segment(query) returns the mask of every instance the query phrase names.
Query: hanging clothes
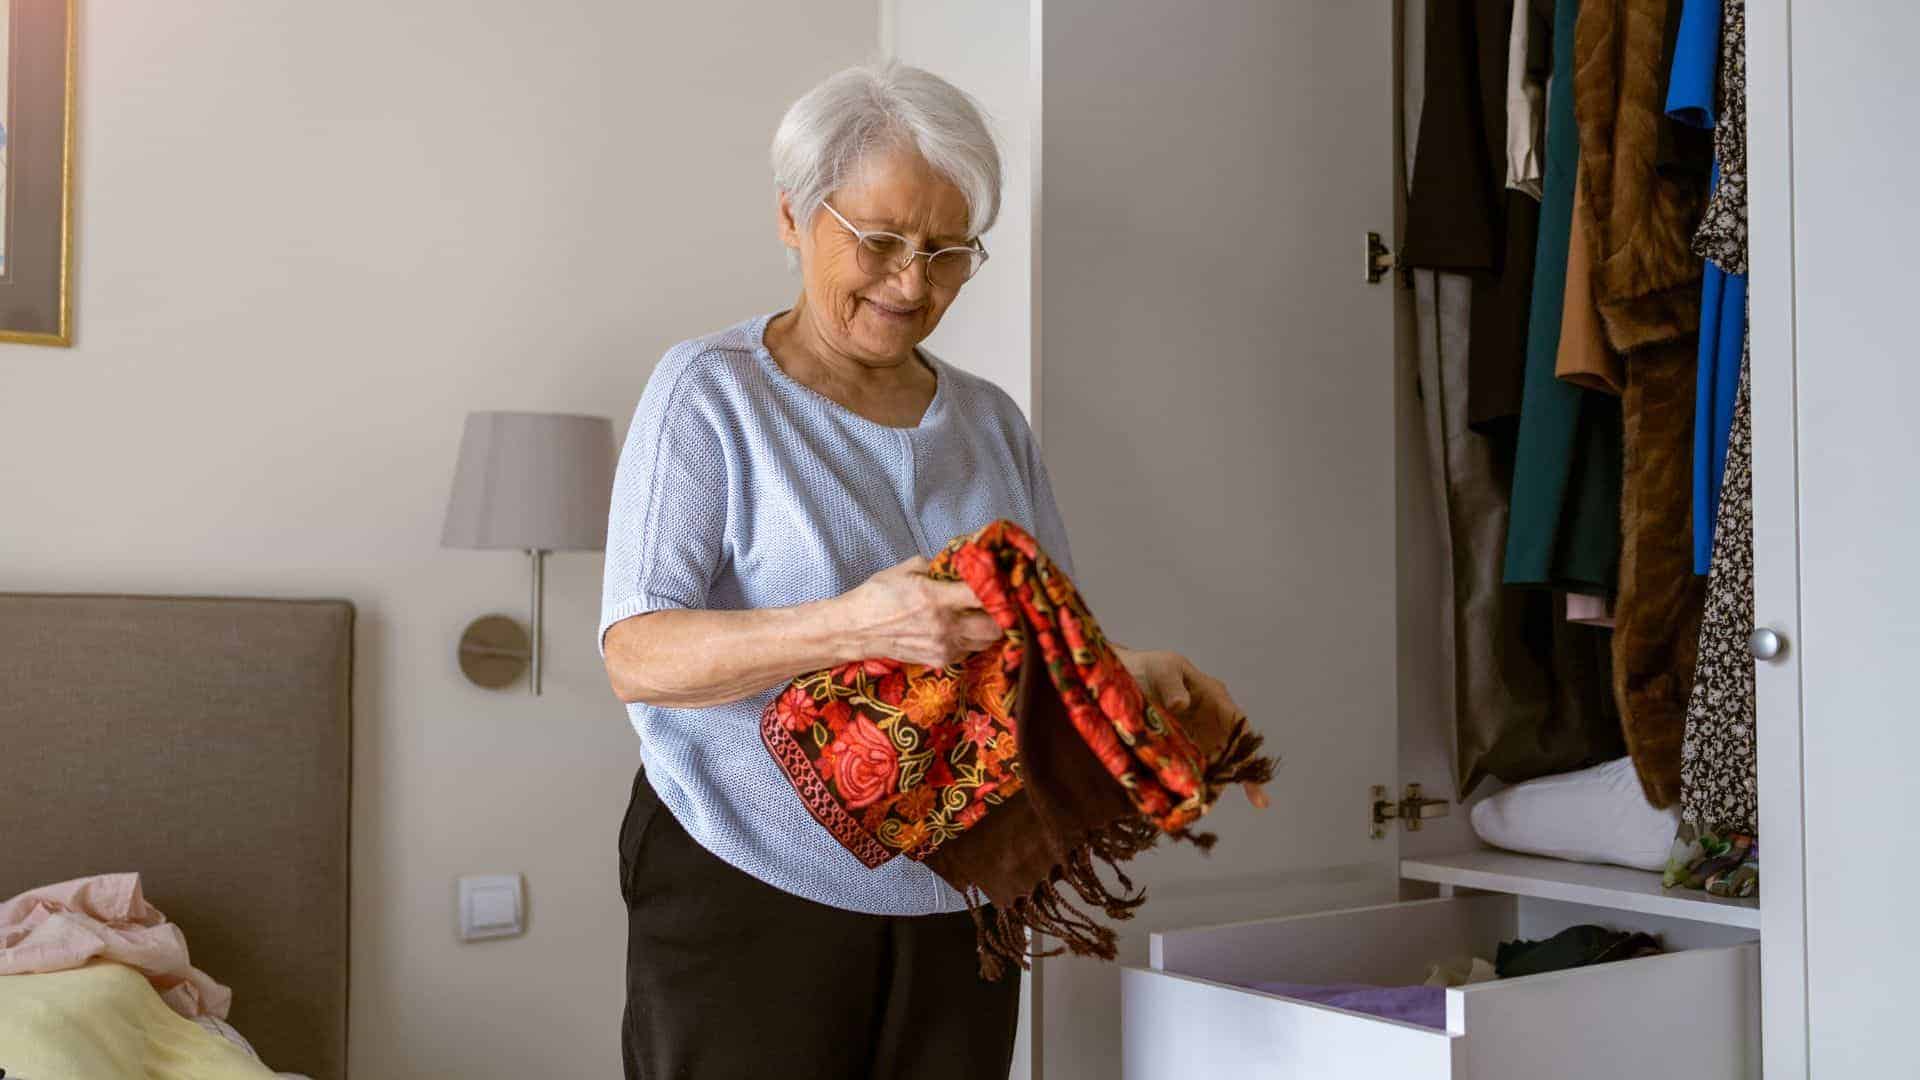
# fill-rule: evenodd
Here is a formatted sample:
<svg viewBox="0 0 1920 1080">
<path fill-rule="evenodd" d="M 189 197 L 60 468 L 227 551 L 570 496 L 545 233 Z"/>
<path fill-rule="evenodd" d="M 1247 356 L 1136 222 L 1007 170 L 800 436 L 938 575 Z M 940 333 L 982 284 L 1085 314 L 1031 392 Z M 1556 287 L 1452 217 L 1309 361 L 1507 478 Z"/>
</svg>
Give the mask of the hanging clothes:
<svg viewBox="0 0 1920 1080">
<path fill-rule="evenodd" d="M 1684 0 L 1681 4 L 1670 6 L 1669 14 L 1676 31 L 1669 45 L 1668 81 L 1664 108 L 1668 116 L 1697 130 L 1710 131 L 1715 127 L 1715 99 L 1723 0 Z"/>
<path fill-rule="evenodd" d="M 1550 71 L 1550 41 L 1552 29 L 1552 0 L 1517 0 L 1513 5 L 1509 42 L 1506 105 L 1506 187 L 1525 194 L 1538 201 L 1543 195 L 1546 84 Z"/>
<path fill-rule="evenodd" d="M 1609 340 L 1622 353 L 1688 337 L 1698 328 L 1700 265 L 1690 248 L 1693 232 L 1699 223 L 1704 191 L 1694 178 L 1660 172 L 1656 167 L 1658 134 L 1664 124 L 1659 73 L 1667 67 L 1662 51 L 1668 6 L 1680 0 L 1587 0 L 1581 7 L 1575 46 L 1574 107 L 1580 144 L 1580 160 L 1593 213 L 1594 293 Z"/>
<path fill-rule="evenodd" d="M 1716 116 L 1715 95 L 1721 0 L 1681 0 L 1668 6 L 1666 87 L 1661 96 L 1669 123 L 1663 124 L 1661 167 L 1704 176 L 1711 172 L 1713 156 L 1712 136 Z"/>
<path fill-rule="evenodd" d="M 1695 343 L 1689 339 L 1645 348 L 1626 359 L 1627 385 L 1622 401 L 1625 441 L 1620 578 L 1613 639 L 1614 681 L 1627 747 L 1650 803 L 1658 809 L 1673 805 L 1679 796 L 1679 763 L 1688 697 L 1693 682 L 1704 581 L 1691 572 L 1691 428 L 1693 409 Z"/>
<path fill-rule="evenodd" d="M 1554 586 L 1568 591 L 1607 595 L 1615 589 L 1619 562 L 1621 431 L 1618 401 L 1556 379 L 1579 146 L 1573 111 L 1574 34 L 1582 0 L 1557 0 L 1551 48 L 1553 71 L 1548 90 L 1547 149 L 1525 360 L 1525 385 L 1517 439 L 1509 526 L 1505 550 L 1504 581 L 1514 585 Z"/>
<path fill-rule="evenodd" d="M 1555 627 L 1556 598 L 1547 591 L 1503 589 L 1501 543 L 1507 532 L 1507 497 L 1514 463 L 1498 442 L 1473 432 L 1468 424 L 1466 347 L 1470 284 L 1462 275 L 1415 270 L 1416 342 L 1435 505 L 1439 510 L 1449 608 L 1443 624 L 1443 650 L 1449 674 L 1456 792 L 1464 800 L 1489 774 L 1509 783 L 1578 769 L 1625 753 L 1611 690 L 1610 651 L 1605 635 L 1585 627 Z"/>
<path fill-rule="evenodd" d="M 1693 252 L 1708 260 L 1701 298 L 1701 341 L 1699 345 L 1699 397 L 1693 411 L 1693 573 L 1704 576 L 1713 565 L 1715 523 L 1720 519 L 1720 479 L 1726 470 L 1726 450 L 1747 327 L 1747 66 L 1745 43 L 1745 0 L 1724 0 L 1717 41 L 1707 44 L 1718 70 L 1718 122 L 1712 132 L 1715 146 L 1715 184 L 1698 232 L 1693 235 Z"/>
<path fill-rule="evenodd" d="M 1472 281 L 1469 344 L 1469 412 L 1473 428 L 1494 437 L 1510 439 L 1519 413 L 1524 375 L 1519 345 L 1525 340 L 1539 206 L 1534 200 L 1505 186 L 1507 147 L 1507 72 L 1514 0 L 1429 0 L 1424 23 L 1424 92 L 1402 254 L 1406 266 L 1465 273 Z"/>
<path fill-rule="evenodd" d="M 1576 177 L 1568 252 L 1561 331 L 1555 371 L 1556 377 L 1589 390 L 1620 396 L 1625 379 L 1621 358 L 1607 340 L 1593 299 L 1589 237 L 1592 226 L 1590 205 L 1580 178 Z"/>
<path fill-rule="evenodd" d="M 1750 376 L 1743 364 L 1726 465 L 1726 474 L 1698 649 L 1698 662 L 1687 713 L 1681 764 L 1682 822 L 1713 833 L 1754 833 L 1757 827 L 1755 666 L 1746 643 L 1754 618 L 1752 487 L 1751 465 Z"/>
<path fill-rule="evenodd" d="M 1711 565 L 1737 387 L 1741 379 L 1743 344 L 1746 334 L 1747 274 L 1728 274 L 1715 263 L 1706 262 L 1703 274 L 1701 328 L 1698 342 L 1692 488 L 1693 504 L 1691 521 L 1693 573 L 1707 576 Z"/>
<path fill-rule="evenodd" d="M 1449 599 L 1441 629 L 1457 797 L 1465 798 L 1489 775 L 1513 782 L 1580 767 L 1622 745 L 1610 689 L 1610 658 L 1602 640 L 1553 629 L 1554 600 L 1544 593 L 1514 592 L 1502 588 L 1502 542 L 1506 534 L 1512 471 L 1512 439 L 1483 435 L 1474 425 L 1474 387 L 1479 384 L 1484 412 L 1487 350 L 1474 351 L 1471 342 L 1487 342 L 1472 314 L 1485 300 L 1484 274 L 1414 269 L 1419 382 L 1443 561 L 1443 594 Z M 1435 185 L 1481 177 L 1489 186 L 1499 178 L 1445 139 L 1458 139 L 1471 126 L 1460 119 L 1480 96 L 1460 89 L 1467 73 L 1487 74 L 1494 39 L 1481 32 L 1500 29 L 1494 6 L 1437 5 L 1428 19 L 1409 12 L 1405 82 L 1408 114 L 1425 135 L 1409 160 L 1409 173 L 1426 182 L 1422 223 L 1431 250 L 1461 231 L 1433 219 Z M 1502 269 L 1526 283 L 1532 275 L 1530 251 L 1525 259 L 1508 259 Z M 1507 233 L 1510 241 L 1532 246 L 1531 213 Z M 1430 121 L 1426 93 L 1430 84 L 1443 97 Z M 1488 188 L 1484 200 L 1526 197 Z"/>
<path fill-rule="evenodd" d="M 1737 362 L 1738 382 L 1719 491 L 1696 673 L 1686 720 L 1681 769 L 1681 825 L 1667 883 L 1700 887 L 1718 895 L 1749 896 L 1758 892 L 1757 785 L 1755 670 L 1745 642 L 1754 617 L 1751 402 L 1750 303 L 1745 293 L 1747 262 L 1745 214 L 1745 41 L 1744 0 L 1726 0 L 1722 10 L 1719 85 L 1720 121 L 1714 131 L 1720 178 L 1693 246 L 1707 261 L 1708 280 L 1722 273 L 1729 286 L 1738 283 L 1742 301 L 1736 318 L 1732 313 L 1732 289 L 1723 301 L 1721 325 L 1739 323 L 1742 350 Z"/>
<path fill-rule="evenodd" d="M 1701 267 L 1689 248 L 1704 194 L 1686 174 L 1661 173 L 1657 164 L 1663 105 L 1664 39 L 1672 0 L 1585 0 L 1576 31 L 1574 92 L 1582 173 L 1589 178 L 1594 296 L 1609 342 L 1625 356 L 1620 574 L 1614 640 L 1614 678 L 1628 750 L 1651 805 L 1664 809 L 1679 798 L 1679 759 L 1695 659 L 1703 589 L 1690 568 L 1691 459 Z"/>
<path fill-rule="evenodd" d="M 1724 0 L 1718 86 L 1721 106 L 1714 132 L 1714 149 L 1718 179 L 1695 238 L 1692 250 L 1730 274 L 1747 273 L 1747 180 L 1746 147 L 1747 103 L 1746 87 L 1745 0 Z"/>
<path fill-rule="evenodd" d="M 1694 573 L 1702 576 L 1709 572 L 1736 387 L 1739 383 L 1746 308 L 1744 193 L 1744 0 L 1686 0 L 1682 24 L 1673 55 L 1666 107 L 1670 119 L 1711 131 L 1716 156 L 1731 155 L 1739 182 L 1729 189 L 1723 164 L 1716 160 L 1707 210 L 1690 247 L 1708 261 L 1704 268 L 1695 414 L 1692 536 Z"/>
</svg>

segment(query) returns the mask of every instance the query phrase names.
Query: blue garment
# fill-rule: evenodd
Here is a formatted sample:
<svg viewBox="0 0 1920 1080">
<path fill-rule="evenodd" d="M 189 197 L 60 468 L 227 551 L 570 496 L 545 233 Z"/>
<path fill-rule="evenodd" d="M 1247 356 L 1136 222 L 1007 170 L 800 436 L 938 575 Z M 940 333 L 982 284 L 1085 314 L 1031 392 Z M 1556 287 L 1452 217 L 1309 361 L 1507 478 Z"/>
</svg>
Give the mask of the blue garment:
<svg viewBox="0 0 1920 1080">
<path fill-rule="evenodd" d="M 672 347 L 655 367 L 643 391 L 616 470 L 608 528 L 600 637 L 618 620 L 660 608 L 749 609 L 791 606 L 838 596 L 913 555 L 933 556 L 950 539 L 1004 516 L 1027 528 L 1070 577 L 1073 571 L 1065 531 L 1036 442 L 1021 409 L 1001 387 L 922 351 L 937 375 L 937 391 L 917 427 L 900 429 L 869 420 L 792 378 L 776 363 L 763 338 L 771 313 Z M 901 856 L 870 871 L 813 818 L 762 743 L 757 721 L 786 680 L 746 698 L 710 708 L 669 708 L 637 703 L 627 706 L 648 780 L 685 832 L 722 860 L 777 888 L 831 906 L 873 914 L 912 915 L 963 910 L 965 899 L 924 864 Z"/>
<path fill-rule="evenodd" d="M 1705 263 L 1698 354 L 1693 482 L 1693 562 L 1695 574 L 1704 575 L 1709 572 L 1729 438 L 1742 363 L 1747 304 L 1748 275 L 1730 275 L 1708 259 Z"/>
<path fill-rule="evenodd" d="M 1666 112 L 1672 118 L 1699 128 L 1711 129 L 1716 121 L 1715 99 L 1722 19 L 1722 0 L 1684 0 L 1669 76 Z"/>
<path fill-rule="evenodd" d="M 1710 261 L 1705 261 L 1698 345 L 1692 519 L 1694 573 L 1708 574 L 1734 403 L 1739 380 L 1745 321 L 1747 276 L 1727 274 Z M 1716 102 L 1724 0 L 1685 0 L 1670 70 L 1667 114 L 1676 120 L 1706 129 L 1717 122 Z M 1718 187 L 1720 166 L 1715 162 L 1712 185 Z"/>
</svg>

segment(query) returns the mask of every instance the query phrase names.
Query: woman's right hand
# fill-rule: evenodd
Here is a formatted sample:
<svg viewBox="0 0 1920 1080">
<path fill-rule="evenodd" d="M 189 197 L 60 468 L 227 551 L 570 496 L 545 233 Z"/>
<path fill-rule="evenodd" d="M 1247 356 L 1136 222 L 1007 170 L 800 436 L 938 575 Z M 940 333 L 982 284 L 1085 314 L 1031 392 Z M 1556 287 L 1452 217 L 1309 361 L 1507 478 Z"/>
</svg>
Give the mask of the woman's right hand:
<svg viewBox="0 0 1920 1080">
<path fill-rule="evenodd" d="M 886 658 L 943 668 L 995 643 L 1003 635 L 998 623 L 981 607 L 970 586 L 962 581 L 939 581 L 926 576 L 930 560 L 918 555 L 877 573 L 839 598 L 842 604 L 851 654 L 847 659 Z"/>
</svg>

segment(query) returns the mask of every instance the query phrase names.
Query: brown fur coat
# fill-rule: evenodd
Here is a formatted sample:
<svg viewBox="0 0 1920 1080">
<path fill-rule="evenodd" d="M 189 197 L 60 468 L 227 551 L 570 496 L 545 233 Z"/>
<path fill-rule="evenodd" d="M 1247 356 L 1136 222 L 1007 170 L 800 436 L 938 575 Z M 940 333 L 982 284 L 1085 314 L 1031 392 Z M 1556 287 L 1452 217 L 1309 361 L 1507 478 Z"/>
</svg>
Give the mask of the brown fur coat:
<svg viewBox="0 0 1920 1080">
<path fill-rule="evenodd" d="M 1666 56 L 1664 34 L 1669 6 L 1682 0 L 1583 0 L 1576 26 L 1573 91 L 1580 146 L 1581 181 L 1589 199 L 1588 235 L 1595 300 L 1612 346 L 1623 353 L 1677 339 L 1698 329 L 1702 260 L 1691 251 L 1691 239 L 1702 212 L 1705 194 L 1695 175 L 1662 173 L 1658 168 L 1661 126 L 1672 123 L 1664 114 Z"/>
<path fill-rule="evenodd" d="M 1691 534 L 1692 426 L 1696 382 L 1693 339 L 1648 348 L 1628 359 L 1622 407 L 1624 434 L 1622 546 L 1613 648 L 1613 678 L 1627 747 L 1650 803 L 1662 807 L 1674 804 L 1680 795 L 1680 757 L 1698 647 L 1705 578 L 1693 575 Z"/>
<path fill-rule="evenodd" d="M 1704 202 L 1697 178 L 1664 174 L 1657 168 L 1664 101 L 1665 30 L 1669 6 L 1682 0 L 1582 0 L 1576 31 L 1574 92 L 1581 153 L 1581 180 L 1592 211 L 1587 232 L 1594 297 L 1607 338 L 1625 357 L 1622 553 L 1613 651 L 1615 692 L 1628 749 L 1649 800 L 1658 807 L 1678 800 L 1680 753 L 1695 663 L 1704 587 L 1691 568 L 1691 455 L 1702 262 L 1689 248 Z"/>
</svg>

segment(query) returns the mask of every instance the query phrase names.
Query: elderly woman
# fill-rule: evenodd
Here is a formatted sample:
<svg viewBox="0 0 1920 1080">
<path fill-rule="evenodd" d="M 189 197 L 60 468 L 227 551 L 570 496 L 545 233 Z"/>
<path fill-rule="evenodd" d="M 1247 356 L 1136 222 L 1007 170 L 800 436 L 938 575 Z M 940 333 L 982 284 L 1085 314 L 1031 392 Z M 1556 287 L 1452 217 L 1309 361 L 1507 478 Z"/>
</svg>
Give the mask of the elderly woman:
<svg viewBox="0 0 1920 1080">
<path fill-rule="evenodd" d="M 1005 1077 L 1016 1029 L 1017 980 L 981 981 L 964 898 L 920 862 L 901 857 L 869 870 L 815 821 L 759 740 L 757 717 L 792 676 L 871 656 L 944 666 L 996 641 L 1001 633 L 965 584 L 926 577 L 927 557 L 951 538 L 1003 516 L 1022 524 L 1071 575 L 1070 547 L 1037 445 L 1020 409 L 1000 387 L 917 348 L 988 259 L 979 237 L 996 219 L 1002 182 L 999 155 L 978 109 L 954 86 L 920 69 L 892 64 L 844 70 L 790 107 L 772 141 L 778 231 L 804 282 L 793 306 L 672 347 L 650 374 L 618 466 L 607 547 L 601 646 L 610 680 L 640 738 L 641 767 L 619 835 L 621 883 L 630 918 L 623 1042 L 627 1077 Z M 1222 731 L 1239 710 L 1221 685 L 1172 652 L 1119 651 L 1147 692 L 1203 731 Z"/>
</svg>

